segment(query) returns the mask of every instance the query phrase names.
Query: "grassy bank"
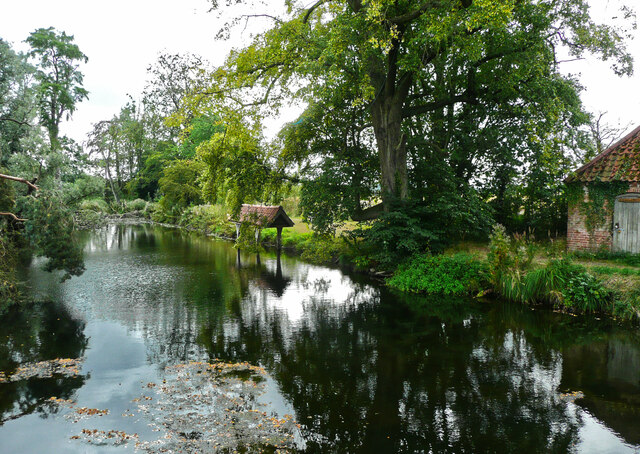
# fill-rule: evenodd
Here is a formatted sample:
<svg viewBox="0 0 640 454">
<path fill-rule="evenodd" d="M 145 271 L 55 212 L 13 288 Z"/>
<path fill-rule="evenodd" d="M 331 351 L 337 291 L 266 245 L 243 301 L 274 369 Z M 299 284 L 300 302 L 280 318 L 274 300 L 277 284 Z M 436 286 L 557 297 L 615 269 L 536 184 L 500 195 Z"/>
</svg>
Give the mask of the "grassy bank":
<svg viewBox="0 0 640 454">
<path fill-rule="evenodd" d="M 476 248 L 473 254 L 465 253 L 445 254 L 437 256 L 421 255 L 412 258 L 398 268 L 388 283 L 392 287 L 405 291 L 429 294 L 458 295 L 495 295 L 515 303 L 547 305 L 561 311 L 575 314 L 588 313 L 608 315 L 623 320 L 640 321 L 640 261 L 637 256 L 619 255 L 608 257 L 603 256 L 593 257 L 577 256 L 563 253 L 556 244 L 536 244 L 522 236 L 510 237 L 501 228 L 494 230 L 489 246 L 483 250 Z M 633 263 L 639 266 L 620 266 Z"/>
</svg>

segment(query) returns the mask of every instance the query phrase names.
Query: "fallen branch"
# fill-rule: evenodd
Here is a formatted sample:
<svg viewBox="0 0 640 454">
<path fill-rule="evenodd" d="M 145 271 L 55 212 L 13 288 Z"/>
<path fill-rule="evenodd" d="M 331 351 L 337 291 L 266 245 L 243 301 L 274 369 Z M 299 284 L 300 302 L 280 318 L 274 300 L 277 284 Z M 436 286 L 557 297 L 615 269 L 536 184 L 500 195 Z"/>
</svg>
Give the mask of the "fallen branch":
<svg viewBox="0 0 640 454">
<path fill-rule="evenodd" d="M 34 190 L 37 191 L 40 189 L 34 184 L 37 179 L 32 182 L 29 181 L 23 178 L 15 177 L 13 176 L 0 174 L 0 178 L 9 180 L 14 181 L 20 182 L 25 184 Z"/>
<path fill-rule="evenodd" d="M 5 216 L 13 218 L 15 221 L 20 222 L 25 222 L 28 220 L 26 219 L 20 218 L 15 215 L 15 214 L 8 212 L 0 212 L 0 216 Z"/>
<path fill-rule="evenodd" d="M 23 178 L 13 177 L 10 175 L 4 175 L 0 173 L 0 178 L 2 178 L 6 180 L 16 181 L 20 183 L 24 183 L 25 184 L 35 191 L 39 190 L 38 185 L 37 187 L 34 183 L 38 180 L 37 178 L 32 181 L 26 180 Z"/>
</svg>

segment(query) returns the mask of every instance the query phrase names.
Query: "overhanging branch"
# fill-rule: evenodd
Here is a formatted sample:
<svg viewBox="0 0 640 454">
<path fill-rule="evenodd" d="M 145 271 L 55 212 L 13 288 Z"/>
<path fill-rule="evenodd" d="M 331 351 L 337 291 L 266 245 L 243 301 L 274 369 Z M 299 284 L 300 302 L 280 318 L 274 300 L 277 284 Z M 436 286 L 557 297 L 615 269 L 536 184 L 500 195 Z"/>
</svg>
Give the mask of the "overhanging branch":
<svg viewBox="0 0 640 454">
<path fill-rule="evenodd" d="M 20 218 L 14 214 L 9 212 L 0 212 L 0 216 L 4 216 L 13 218 L 15 221 L 20 222 L 25 222 L 28 220 L 26 219 Z"/>
<path fill-rule="evenodd" d="M 22 178 L 10 176 L 11 175 L 6 175 L 0 174 L 0 178 L 8 180 L 15 181 L 25 184 L 35 191 L 37 191 L 40 189 L 35 184 L 36 179 L 32 182 Z"/>
</svg>

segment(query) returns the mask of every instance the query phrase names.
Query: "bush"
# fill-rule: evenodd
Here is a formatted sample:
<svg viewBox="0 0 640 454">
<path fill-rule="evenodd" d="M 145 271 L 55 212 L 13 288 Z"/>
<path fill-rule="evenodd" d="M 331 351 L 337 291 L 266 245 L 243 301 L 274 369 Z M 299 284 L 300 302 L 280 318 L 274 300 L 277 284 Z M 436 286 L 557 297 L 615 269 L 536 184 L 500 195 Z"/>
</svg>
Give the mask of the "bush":
<svg viewBox="0 0 640 454">
<path fill-rule="evenodd" d="M 213 233 L 226 236 L 232 236 L 235 231 L 235 227 L 228 221 L 228 216 L 224 205 L 198 205 L 186 209 L 179 218 L 178 225 L 205 233 Z"/>
<path fill-rule="evenodd" d="M 435 256 L 427 255 L 418 255 L 399 267 L 393 277 L 387 281 L 389 286 L 409 292 L 458 296 L 476 294 L 488 286 L 489 282 L 489 272 L 487 264 L 471 255 L 460 253 L 452 256 L 440 255 Z"/>
<path fill-rule="evenodd" d="M 109 211 L 109 205 L 102 199 L 91 199 L 89 200 L 85 200 L 80 203 L 79 209 L 83 211 L 92 211 L 101 213 L 105 213 Z"/>
<path fill-rule="evenodd" d="M 558 308 L 572 312 L 580 312 L 589 313 L 606 311 L 613 299 L 613 293 L 605 287 L 601 281 L 587 272 L 583 266 L 575 264 L 567 257 L 559 259 L 552 259 L 546 265 L 529 271 L 525 274 L 512 272 L 503 274 L 495 290 L 508 300 L 526 303 L 549 303 Z"/>
<path fill-rule="evenodd" d="M 505 279 L 511 281 L 515 277 L 520 276 L 531 266 L 535 253 L 535 246 L 530 235 L 514 235 L 514 241 L 508 236 L 504 227 L 500 224 L 496 224 L 490 237 L 489 253 L 487 257 L 490 269 L 492 281 L 498 287 Z"/>
<path fill-rule="evenodd" d="M 146 207 L 147 203 L 145 200 L 140 199 L 136 199 L 132 201 L 126 201 L 125 204 L 125 208 L 127 212 L 139 211 L 143 211 Z"/>
</svg>

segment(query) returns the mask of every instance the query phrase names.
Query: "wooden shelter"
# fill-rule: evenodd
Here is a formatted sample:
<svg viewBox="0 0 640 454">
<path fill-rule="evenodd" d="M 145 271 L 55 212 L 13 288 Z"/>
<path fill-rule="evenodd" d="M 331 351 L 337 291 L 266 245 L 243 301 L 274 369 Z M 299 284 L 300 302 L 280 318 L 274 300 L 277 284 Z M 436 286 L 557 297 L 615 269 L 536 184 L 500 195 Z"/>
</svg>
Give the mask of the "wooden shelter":
<svg viewBox="0 0 640 454">
<path fill-rule="evenodd" d="M 282 245 L 281 234 L 284 227 L 293 227 L 295 224 L 286 213 L 282 206 L 268 206 L 243 204 L 236 220 L 231 220 L 236 226 L 236 234 L 239 235 L 240 225 L 247 223 L 256 227 L 256 241 L 259 242 L 260 237 L 260 233 L 263 228 L 277 228 L 277 249 L 280 250 Z"/>
<path fill-rule="evenodd" d="M 567 245 L 569 250 L 607 249 L 616 252 L 640 253 L 640 126 L 629 134 L 587 163 L 565 179 L 565 184 L 576 186 L 580 190 L 578 200 L 569 201 L 567 237 Z M 603 198 L 602 188 L 607 186 L 616 190 L 610 200 L 605 201 L 603 221 L 596 226 L 590 226 L 587 217 L 588 211 L 583 209 L 590 202 Z"/>
</svg>

